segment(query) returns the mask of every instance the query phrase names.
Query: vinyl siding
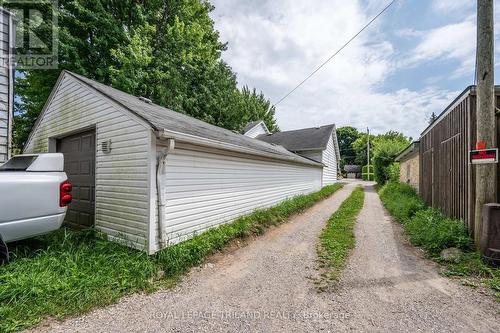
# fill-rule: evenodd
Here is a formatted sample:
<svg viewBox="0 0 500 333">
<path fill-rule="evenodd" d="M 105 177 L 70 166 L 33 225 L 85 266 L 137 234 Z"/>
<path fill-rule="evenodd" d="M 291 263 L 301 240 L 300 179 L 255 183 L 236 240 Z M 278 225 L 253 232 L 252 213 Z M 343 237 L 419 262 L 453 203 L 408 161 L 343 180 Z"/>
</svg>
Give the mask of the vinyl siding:
<svg viewBox="0 0 500 333">
<path fill-rule="evenodd" d="M 10 18 L 8 14 L 4 12 L 0 12 L 0 60 L 1 58 L 0 67 L 0 164 L 6 161 L 8 157 L 8 149 L 11 136 L 11 128 L 12 102 L 12 83 L 13 78 L 12 71 L 8 68 L 8 64 L 6 60 L 9 56 L 10 21 Z"/>
<path fill-rule="evenodd" d="M 247 132 L 243 135 L 253 138 L 255 138 L 260 135 L 264 134 L 268 134 L 263 124 L 264 123 L 259 123 L 258 125 L 252 128 Z"/>
<path fill-rule="evenodd" d="M 289 198 L 321 189 L 321 168 L 287 163 L 280 161 L 256 158 L 222 151 L 196 147 L 176 143 L 176 149 L 167 157 L 166 172 L 164 176 L 164 193 L 166 200 L 165 216 L 166 224 L 165 234 L 169 244 L 173 244 L 212 227 L 229 222 L 242 215 L 247 214 L 259 208 L 269 207 Z"/>
<path fill-rule="evenodd" d="M 330 185 L 337 182 L 337 160 L 335 152 L 335 148 L 334 144 L 333 137 L 330 137 L 326 149 L 322 151 L 321 150 L 301 151 L 297 152 L 297 154 L 310 159 L 323 163 L 325 166 L 323 169 L 322 182 L 322 186 Z"/>
<path fill-rule="evenodd" d="M 93 91 L 69 75 L 65 75 L 50 100 L 26 147 L 25 152 L 49 152 L 49 138 L 59 138 L 94 127 L 96 131 L 96 169 L 95 214 L 96 228 L 109 235 L 111 239 L 121 240 L 125 239 L 128 245 L 138 248 L 143 248 L 147 245 L 150 216 L 150 164 L 151 131 L 149 127 L 126 110 L 123 110 L 105 97 Z M 111 139 L 111 151 L 108 155 L 102 152 L 99 143 Z"/>
<path fill-rule="evenodd" d="M 335 183 L 338 180 L 337 175 L 337 160 L 335 152 L 335 147 L 333 137 L 330 137 L 329 142 L 328 140 L 327 148 L 323 151 L 322 156 L 322 162 L 325 166 L 323 170 L 323 186 Z"/>
</svg>

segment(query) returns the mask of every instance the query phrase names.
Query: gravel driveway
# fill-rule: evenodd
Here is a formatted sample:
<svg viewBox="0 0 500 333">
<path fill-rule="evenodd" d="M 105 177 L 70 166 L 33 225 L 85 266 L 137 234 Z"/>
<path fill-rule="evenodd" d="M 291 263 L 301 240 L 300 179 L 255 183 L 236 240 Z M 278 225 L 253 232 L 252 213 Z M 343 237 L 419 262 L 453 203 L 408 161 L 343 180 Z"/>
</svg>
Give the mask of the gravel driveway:
<svg viewBox="0 0 500 333">
<path fill-rule="evenodd" d="M 330 198 L 314 206 L 303 214 L 295 216 L 289 223 L 274 229 L 244 247 L 213 257 L 208 264 L 193 270 L 177 287 L 147 295 L 138 294 L 123 298 L 118 304 L 94 311 L 86 315 L 61 322 L 51 321 L 32 330 L 36 331 L 65 332 L 154 332 L 160 331 L 177 332 L 250 332 L 381 331 L 500 331 L 499 306 L 491 298 L 481 295 L 476 291 L 439 276 L 434 265 L 418 255 L 413 248 L 406 246 L 400 239 L 401 229 L 386 216 L 373 187 L 367 187 L 365 205 L 359 217 L 356 231 L 357 243 L 338 291 L 330 293 L 317 293 L 313 280 L 317 278 L 316 263 L 316 242 L 325 222 L 354 188 L 355 183 L 350 183 Z"/>
</svg>

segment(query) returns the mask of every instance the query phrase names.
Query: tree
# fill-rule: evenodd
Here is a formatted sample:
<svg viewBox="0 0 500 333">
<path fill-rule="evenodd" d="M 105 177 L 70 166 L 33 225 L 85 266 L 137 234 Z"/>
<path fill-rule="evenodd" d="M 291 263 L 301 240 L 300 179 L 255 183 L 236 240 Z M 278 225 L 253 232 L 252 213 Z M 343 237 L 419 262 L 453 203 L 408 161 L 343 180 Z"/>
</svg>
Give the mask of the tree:
<svg viewBox="0 0 500 333">
<path fill-rule="evenodd" d="M 378 184 L 382 185 L 389 181 L 394 181 L 398 179 L 399 171 L 399 164 L 394 162 L 394 158 L 405 148 L 406 148 L 411 141 L 401 133 L 393 131 L 390 131 L 386 133 L 378 136 L 374 139 L 373 160 L 375 179 Z"/>
<path fill-rule="evenodd" d="M 340 163 L 340 167 L 342 171 L 344 165 L 350 165 L 355 164 L 356 154 L 354 149 L 352 145 L 360 136 L 359 132 L 356 128 L 349 126 L 344 126 L 346 127 L 341 127 L 337 129 L 337 138 L 339 146 L 340 154 L 341 158 Z"/>
<path fill-rule="evenodd" d="M 433 124 L 436 121 L 437 117 L 437 116 L 433 111 L 429 119 L 429 125 Z"/>
<path fill-rule="evenodd" d="M 275 116 L 275 108 L 262 92 L 257 92 L 255 88 L 251 90 L 245 85 L 238 93 L 239 98 L 236 107 L 239 110 L 247 110 L 244 114 L 237 112 L 235 114 L 235 118 L 228 121 L 228 123 L 237 124 L 241 124 L 237 128 L 241 131 L 249 122 L 257 120 L 263 120 L 270 132 L 277 132 L 280 130 L 276 123 Z"/>
<path fill-rule="evenodd" d="M 104 0 L 59 0 L 57 13 L 59 22 L 59 68 L 55 70 L 29 70 L 19 73 L 16 83 L 16 94 L 14 137 L 16 146 L 22 148 L 36 119 L 49 95 L 62 69 L 66 69 L 135 95 L 148 97 L 158 104 L 222 127 L 234 130 L 240 130 L 246 122 L 262 118 L 270 130 L 277 130 L 274 109 L 262 93 L 246 88 L 238 89 L 235 75 L 231 69 L 220 57 L 227 46 L 219 40 L 219 35 L 209 14 L 214 8 L 207 1 L 191 0 L 108 1 Z"/>
<path fill-rule="evenodd" d="M 355 154 L 354 164 L 363 166 L 367 164 L 367 144 L 368 134 L 363 133 L 352 143 L 352 147 Z M 370 156 L 373 156 L 374 141 L 376 137 L 370 133 Z"/>
</svg>

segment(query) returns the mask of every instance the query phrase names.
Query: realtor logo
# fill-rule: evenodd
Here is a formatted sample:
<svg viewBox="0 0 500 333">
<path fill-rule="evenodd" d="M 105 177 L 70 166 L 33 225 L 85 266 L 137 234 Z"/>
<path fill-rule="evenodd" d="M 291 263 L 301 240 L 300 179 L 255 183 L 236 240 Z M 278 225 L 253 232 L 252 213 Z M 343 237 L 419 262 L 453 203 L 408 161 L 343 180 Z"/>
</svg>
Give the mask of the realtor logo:
<svg viewBox="0 0 500 333">
<path fill-rule="evenodd" d="M 10 36 L 10 51 L 6 54 L 0 55 L 5 66 L 5 61 L 9 61 L 9 68 L 15 67 L 17 69 L 54 69 L 58 67 L 58 18 L 57 14 L 58 6 L 57 0 L 7 0 L 2 2 L 2 6 L 14 14 L 12 22 L 9 26 L 10 32 L 2 31 L 4 35 Z M 2 24 L 2 29 L 6 29 L 7 25 Z"/>
<path fill-rule="evenodd" d="M 470 163 L 473 164 L 483 164 L 498 163 L 498 149 L 496 148 L 494 149 L 488 149 L 474 150 L 470 151 Z"/>
</svg>

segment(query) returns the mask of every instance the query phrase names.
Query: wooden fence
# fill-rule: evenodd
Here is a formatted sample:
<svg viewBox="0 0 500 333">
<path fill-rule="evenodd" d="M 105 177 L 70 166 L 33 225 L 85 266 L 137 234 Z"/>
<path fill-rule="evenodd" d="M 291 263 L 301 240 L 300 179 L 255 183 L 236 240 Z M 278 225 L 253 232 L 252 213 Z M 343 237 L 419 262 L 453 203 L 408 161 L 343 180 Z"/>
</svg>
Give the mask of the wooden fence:
<svg viewBox="0 0 500 333">
<path fill-rule="evenodd" d="M 475 116 L 476 104 L 475 87 L 469 87 L 452 103 L 438 119 L 423 132 L 420 141 L 420 194 L 425 202 L 433 207 L 441 209 L 446 215 L 466 221 L 471 231 L 473 230 L 472 226 L 474 213 L 475 189 L 475 178 L 474 169 L 469 163 L 469 150 L 475 149 L 476 136 L 476 120 Z M 497 100 L 497 105 L 500 105 L 500 90 L 496 90 Z M 500 181 L 498 187 L 500 194 Z"/>
</svg>

